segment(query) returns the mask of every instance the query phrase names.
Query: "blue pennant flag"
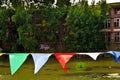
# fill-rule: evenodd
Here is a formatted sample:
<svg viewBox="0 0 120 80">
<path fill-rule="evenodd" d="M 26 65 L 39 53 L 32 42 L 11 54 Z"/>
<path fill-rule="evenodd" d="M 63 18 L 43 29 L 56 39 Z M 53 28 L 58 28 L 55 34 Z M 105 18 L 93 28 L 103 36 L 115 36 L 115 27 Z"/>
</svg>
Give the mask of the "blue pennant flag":
<svg viewBox="0 0 120 80">
<path fill-rule="evenodd" d="M 35 66 L 34 74 L 36 74 L 42 67 L 47 61 L 52 54 L 31 54 L 33 58 Z"/>
<path fill-rule="evenodd" d="M 117 62 L 118 62 L 118 60 L 120 56 L 120 52 L 114 51 L 109 51 L 104 53 L 111 54 L 114 56 L 114 61 Z"/>
</svg>

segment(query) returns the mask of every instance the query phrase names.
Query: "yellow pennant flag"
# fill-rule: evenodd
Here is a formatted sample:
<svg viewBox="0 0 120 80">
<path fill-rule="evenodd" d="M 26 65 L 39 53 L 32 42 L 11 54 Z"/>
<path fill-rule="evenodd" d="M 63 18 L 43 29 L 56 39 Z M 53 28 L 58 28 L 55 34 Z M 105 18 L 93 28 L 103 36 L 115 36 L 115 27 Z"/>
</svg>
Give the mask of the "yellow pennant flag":
<svg viewBox="0 0 120 80">
<path fill-rule="evenodd" d="M 0 57 L 1 56 L 6 53 L 0 53 Z"/>
</svg>

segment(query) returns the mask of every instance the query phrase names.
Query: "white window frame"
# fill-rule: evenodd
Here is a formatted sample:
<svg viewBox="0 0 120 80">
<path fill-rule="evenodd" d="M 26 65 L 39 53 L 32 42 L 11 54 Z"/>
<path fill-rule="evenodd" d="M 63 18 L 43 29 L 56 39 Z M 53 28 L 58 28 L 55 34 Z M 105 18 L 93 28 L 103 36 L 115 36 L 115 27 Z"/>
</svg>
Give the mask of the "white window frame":
<svg viewBox="0 0 120 80">
<path fill-rule="evenodd" d="M 116 28 L 120 28 L 120 18 L 114 18 L 114 27 Z"/>
<path fill-rule="evenodd" d="M 110 28 L 110 19 L 107 19 L 106 23 L 106 27 L 104 28 Z"/>
<path fill-rule="evenodd" d="M 115 8 L 115 14 L 120 14 L 120 8 Z"/>
<path fill-rule="evenodd" d="M 120 42 L 120 32 L 115 32 L 115 40 L 114 38 L 115 42 Z"/>
<path fill-rule="evenodd" d="M 110 42 L 110 32 L 105 32 L 105 40 L 109 42 Z"/>
</svg>

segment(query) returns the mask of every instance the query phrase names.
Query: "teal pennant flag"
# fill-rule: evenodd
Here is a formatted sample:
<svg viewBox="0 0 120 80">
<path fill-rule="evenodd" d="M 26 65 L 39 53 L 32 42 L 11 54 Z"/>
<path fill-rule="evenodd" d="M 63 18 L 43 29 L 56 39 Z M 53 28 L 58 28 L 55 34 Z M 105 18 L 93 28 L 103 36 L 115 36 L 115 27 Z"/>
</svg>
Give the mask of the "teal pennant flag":
<svg viewBox="0 0 120 80">
<path fill-rule="evenodd" d="M 11 73 L 12 75 L 17 71 L 27 58 L 27 56 L 30 54 L 24 53 L 10 53 L 9 56 L 10 63 Z"/>
</svg>

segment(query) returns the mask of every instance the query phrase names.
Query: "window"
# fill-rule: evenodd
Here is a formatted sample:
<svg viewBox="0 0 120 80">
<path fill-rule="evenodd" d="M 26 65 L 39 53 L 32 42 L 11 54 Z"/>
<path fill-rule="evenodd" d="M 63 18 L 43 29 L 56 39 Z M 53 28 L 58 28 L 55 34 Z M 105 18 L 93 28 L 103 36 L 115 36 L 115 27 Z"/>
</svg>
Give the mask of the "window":
<svg viewBox="0 0 120 80">
<path fill-rule="evenodd" d="M 115 14 L 120 14 L 120 8 L 115 8 Z"/>
<path fill-rule="evenodd" d="M 110 28 L 110 19 L 107 19 L 107 20 L 105 28 Z"/>
<path fill-rule="evenodd" d="M 120 32 L 115 32 L 115 42 L 120 42 Z"/>
<path fill-rule="evenodd" d="M 114 24 L 115 28 L 120 28 L 120 18 L 115 18 L 114 20 Z"/>
<path fill-rule="evenodd" d="M 106 32 L 105 35 L 105 37 L 106 41 L 110 42 L 110 32 Z"/>
</svg>

